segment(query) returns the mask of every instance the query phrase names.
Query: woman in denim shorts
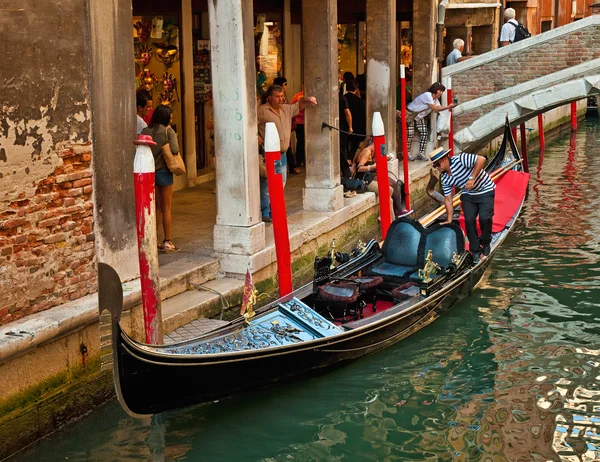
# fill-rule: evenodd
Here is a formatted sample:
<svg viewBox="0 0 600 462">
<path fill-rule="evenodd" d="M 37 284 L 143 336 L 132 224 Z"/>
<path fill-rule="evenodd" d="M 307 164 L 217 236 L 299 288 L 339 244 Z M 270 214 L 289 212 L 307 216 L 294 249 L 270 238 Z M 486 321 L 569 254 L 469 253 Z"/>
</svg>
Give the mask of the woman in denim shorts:
<svg viewBox="0 0 600 462">
<path fill-rule="evenodd" d="M 157 210 L 162 216 L 162 223 L 164 234 L 164 239 L 163 243 L 158 245 L 159 250 L 164 251 L 179 251 L 180 249 L 171 241 L 171 214 L 173 190 L 173 175 L 167 167 L 162 152 L 162 146 L 168 142 L 173 154 L 178 154 L 180 150 L 179 148 L 176 134 L 170 125 L 172 117 L 172 110 L 169 106 L 163 105 L 159 105 L 153 112 L 151 121 L 149 126 L 142 131 L 142 134 L 150 135 L 157 144 L 151 147 L 155 163 L 155 177 Z"/>
</svg>

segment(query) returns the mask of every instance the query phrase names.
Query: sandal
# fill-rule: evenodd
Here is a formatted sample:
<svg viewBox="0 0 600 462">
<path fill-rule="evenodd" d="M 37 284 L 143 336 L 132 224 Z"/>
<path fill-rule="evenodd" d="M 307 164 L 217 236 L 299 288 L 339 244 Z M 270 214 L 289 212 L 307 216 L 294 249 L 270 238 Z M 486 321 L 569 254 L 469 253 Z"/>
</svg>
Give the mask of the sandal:
<svg viewBox="0 0 600 462">
<path fill-rule="evenodd" d="M 163 247 L 164 251 L 180 251 L 181 249 L 173 244 L 171 240 L 164 240 L 163 243 Z"/>
<path fill-rule="evenodd" d="M 158 243 L 157 245 L 158 251 L 162 251 L 160 252 L 164 251 L 164 243 L 160 244 L 162 243 Z"/>
<path fill-rule="evenodd" d="M 290 169 L 290 173 L 293 174 L 299 174 L 300 172 L 301 171 L 297 168 L 292 168 L 294 169 Z"/>
</svg>

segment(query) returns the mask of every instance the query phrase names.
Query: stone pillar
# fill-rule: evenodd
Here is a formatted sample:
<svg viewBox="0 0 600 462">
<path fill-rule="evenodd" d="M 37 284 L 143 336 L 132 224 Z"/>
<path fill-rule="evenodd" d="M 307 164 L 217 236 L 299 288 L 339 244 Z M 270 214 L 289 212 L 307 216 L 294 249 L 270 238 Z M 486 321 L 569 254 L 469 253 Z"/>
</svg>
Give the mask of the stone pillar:
<svg viewBox="0 0 600 462">
<path fill-rule="evenodd" d="M 118 0 L 113 2 L 103 2 L 87 1 L 89 40 L 90 93 L 92 112 L 93 140 L 94 210 L 97 226 L 95 233 L 98 260 L 114 267 L 123 281 L 134 279 L 139 276 L 137 249 L 135 206 L 133 186 L 133 162 L 135 147 L 131 142 L 136 138 L 134 66 L 131 21 L 131 1 Z"/>
<path fill-rule="evenodd" d="M 426 91 L 437 78 L 436 67 L 434 64 L 436 59 L 435 52 L 436 47 L 435 40 L 436 35 L 435 30 L 435 26 L 437 15 L 437 7 L 436 2 L 413 2 L 413 69 L 413 98 Z"/>
<path fill-rule="evenodd" d="M 214 248 L 217 254 L 230 262 L 227 271 L 244 273 L 248 263 L 248 256 L 265 248 L 265 231 L 260 214 L 259 179 L 256 110 L 255 65 L 254 61 L 253 0 L 220 0 L 208 2 L 211 46 L 213 103 L 214 107 L 217 201 L 217 216 L 214 231 Z"/>
<path fill-rule="evenodd" d="M 182 83 L 180 87 L 182 96 L 181 102 L 183 118 L 182 122 L 183 128 L 183 151 L 185 158 L 187 181 L 188 185 L 192 185 L 197 175 L 196 152 L 195 102 L 194 93 L 193 60 L 194 47 L 193 28 L 192 0 L 182 0 L 182 9 L 181 40 L 180 47 L 182 52 L 181 57 Z"/>
<path fill-rule="evenodd" d="M 466 28 L 466 32 L 464 42 L 465 40 L 464 52 L 465 56 L 468 56 L 472 55 L 471 40 L 472 42 L 472 26 L 467 24 Z"/>
<path fill-rule="evenodd" d="M 380 112 L 383 120 L 386 137 L 386 144 L 389 152 L 396 156 L 396 107 L 397 63 L 396 44 L 396 0 L 367 0 L 366 5 L 367 41 L 367 65 L 366 69 L 367 79 L 367 97 L 366 101 L 367 115 L 367 130 L 370 131 L 374 112 Z"/>
<path fill-rule="evenodd" d="M 318 102 L 317 106 L 307 108 L 305 115 L 306 153 L 306 180 L 303 195 L 303 206 L 305 210 L 326 211 L 335 211 L 343 207 L 343 188 L 340 183 L 339 144 L 339 135 L 337 131 L 322 129 L 322 121 L 339 128 L 339 113 L 337 65 L 337 0 L 303 0 L 302 6 L 304 50 L 310 50 L 305 53 L 303 62 L 305 91 L 305 96 L 315 96 Z"/>
</svg>

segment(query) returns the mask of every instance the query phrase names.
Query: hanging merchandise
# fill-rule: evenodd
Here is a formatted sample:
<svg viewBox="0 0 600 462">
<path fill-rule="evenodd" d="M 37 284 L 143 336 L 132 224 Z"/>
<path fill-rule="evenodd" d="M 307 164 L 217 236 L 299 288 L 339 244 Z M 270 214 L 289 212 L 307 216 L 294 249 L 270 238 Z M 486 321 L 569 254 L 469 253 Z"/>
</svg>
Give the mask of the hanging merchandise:
<svg viewBox="0 0 600 462">
<path fill-rule="evenodd" d="M 164 27 L 162 36 L 164 41 L 160 42 L 153 42 L 155 49 L 155 56 L 158 61 L 162 62 L 166 69 L 170 68 L 174 62 L 176 62 L 179 58 L 179 50 L 178 43 L 179 45 L 178 27 L 172 24 L 168 24 Z"/>
<path fill-rule="evenodd" d="M 158 96 L 158 100 L 159 104 L 170 105 L 175 102 L 179 100 L 177 92 L 177 80 L 172 74 L 165 71 L 162 77 L 163 90 Z"/>
<path fill-rule="evenodd" d="M 150 35 L 150 31 L 151 27 L 150 22 L 141 20 L 135 23 L 134 26 L 136 33 L 135 37 L 139 38 L 139 42 L 146 43 Z"/>
<path fill-rule="evenodd" d="M 162 16 L 157 16 L 153 18 L 152 23 L 151 36 L 152 38 L 161 39 L 163 34 L 163 20 Z"/>
<path fill-rule="evenodd" d="M 196 40 L 196 50 L 194 53 L 194 94 L 196 102 L 202 102 L 206 100 L 211 87 L 210 72 L 210 40 Z"/>
<path fill-rule="evenodd" d="M 134 59 L 136 63 L 143 67 L 147 67 L 150 62 L 153 53 L 153 49 L 146 43 L 139 43 L 134 46 Z"/>
<path fill-rule="evenodd" d="M 155 74 L 148 69 L 144 69 L 137 77 L 140 82 L 140 86 L 144 88 L 145 90 L 150 91 L 152 90 L 157 80 Z"/>
</svg>

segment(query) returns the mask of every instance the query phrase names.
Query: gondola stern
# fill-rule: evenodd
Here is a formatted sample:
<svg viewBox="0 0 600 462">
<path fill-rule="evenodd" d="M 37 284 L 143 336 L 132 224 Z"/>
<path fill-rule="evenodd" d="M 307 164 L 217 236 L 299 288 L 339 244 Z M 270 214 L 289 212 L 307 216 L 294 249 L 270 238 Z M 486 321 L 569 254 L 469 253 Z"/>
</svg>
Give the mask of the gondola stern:
<svg viewBox="0 0 600 462">
<path fill-rule="evenodd" d="M 115 391 L 120 404 L 125 412 L 130 416 L 136 418 L 143 418 L 148 416 L 136 413 L 129 407 L 122 391 L 121 384 L 121 369 L 119 359 L 121 346 L 120 341 L 123 334 L 120 323 L 123 307 L 123 294 L 122 283 L 116 270 L 108 264 L 100 262 L 98 264 L 98 282 L 99 286 L 98 295 L 98 300 L 99 316 L 102 321 L 104 311 L 110 311 L 112 354 L 112 369 Z"/>
</svg>

